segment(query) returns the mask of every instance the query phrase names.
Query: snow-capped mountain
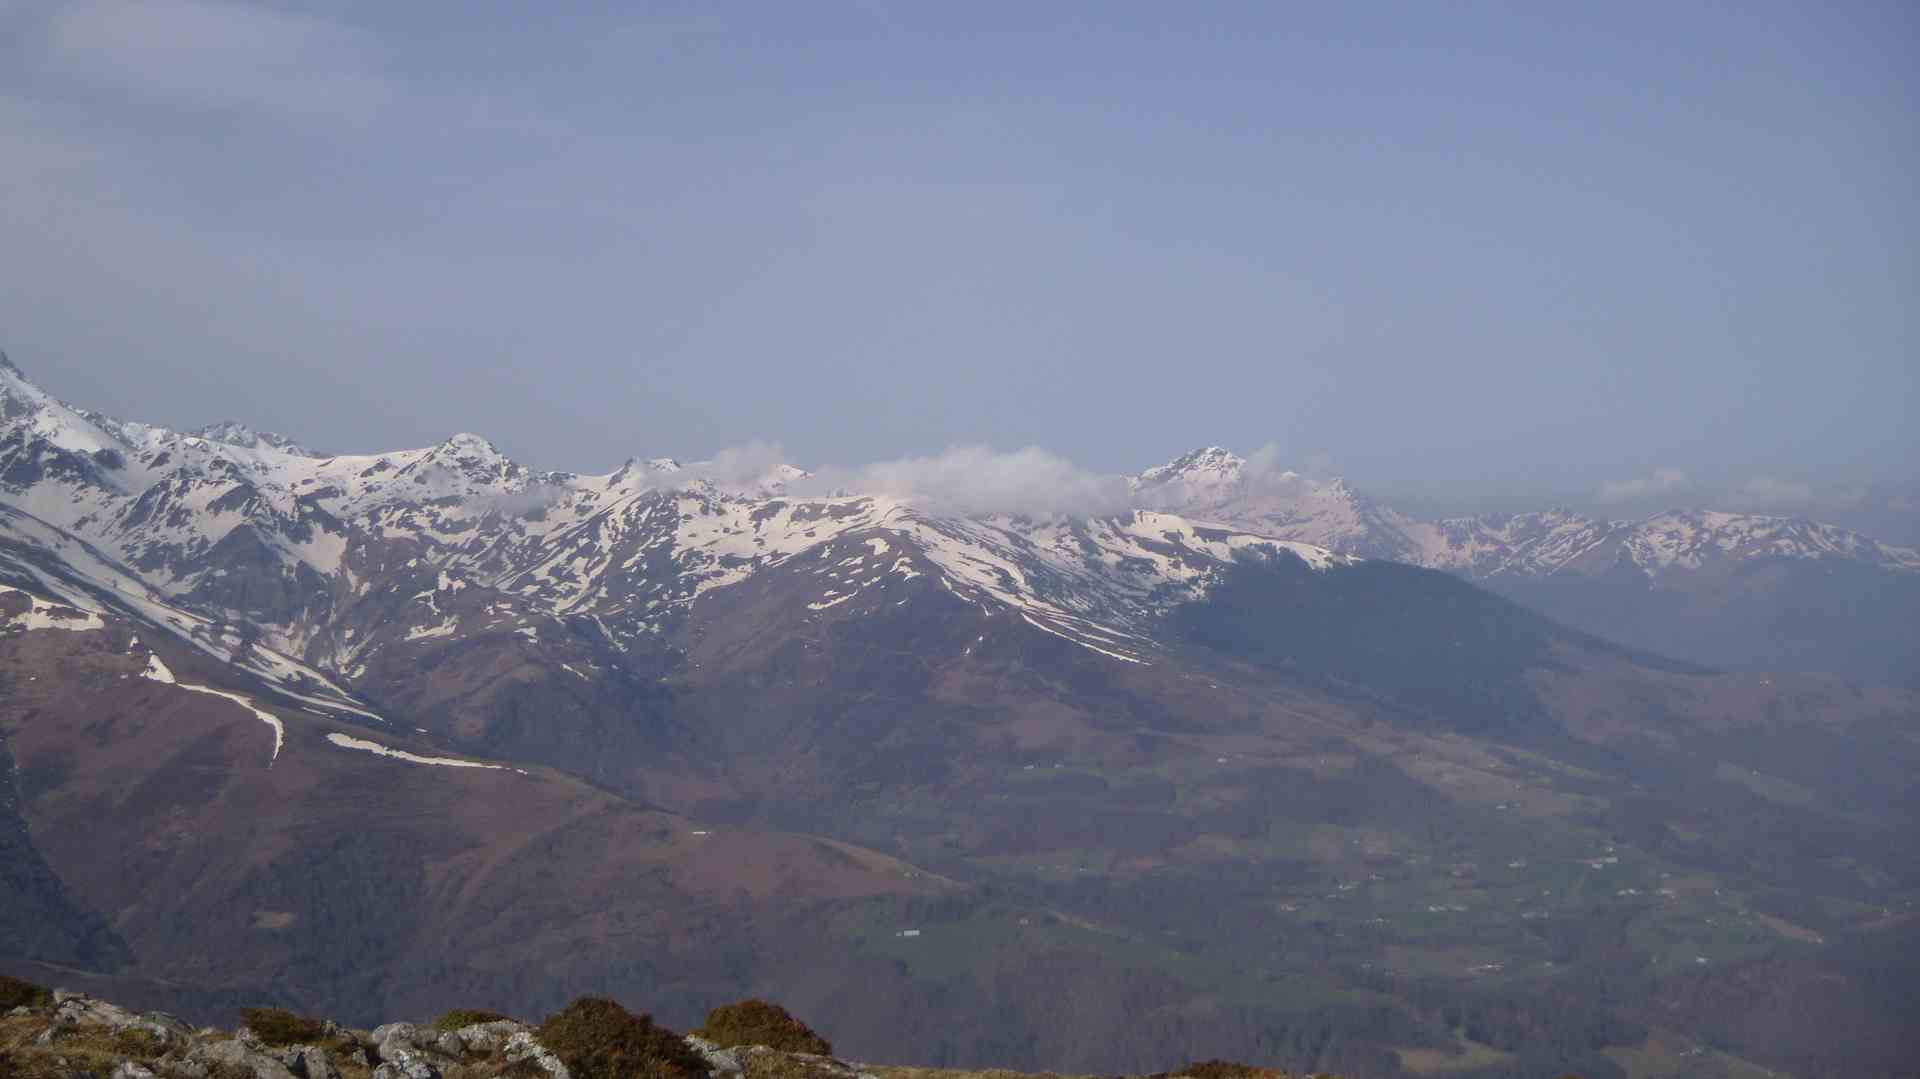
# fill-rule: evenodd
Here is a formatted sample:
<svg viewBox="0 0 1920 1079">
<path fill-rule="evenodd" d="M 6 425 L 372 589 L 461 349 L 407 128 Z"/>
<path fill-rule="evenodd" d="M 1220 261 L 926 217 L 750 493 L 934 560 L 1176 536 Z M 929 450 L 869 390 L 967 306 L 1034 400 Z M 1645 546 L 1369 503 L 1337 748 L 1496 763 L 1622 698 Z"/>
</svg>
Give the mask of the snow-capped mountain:
<svg viewBox="0 0 1920 1079">
<path fill-rule="evenodd" d="M 1869 682 L 1912 683 L 1920 674 L 1911 628 L 1920 622 L 1920 551 L 1877 542 L 1855 532 L 1802 518 L 1677 509 L 1638 520 L 1612 521 L 1559 509 L 1420 521 L 1384 505 L 1338 480 L 1319 482 L 1209 447 L 1132 477 L 1132 487 L 1142 501 L 1168 510 L 1340 551 L 1452 572 L 1580 629 L 1641 649 L 1713 665 L 1745 669 L 1797 669 L 1835 672 Z"/>
<path fill-rule="evenodd" d="M 1209 446 L 1132 477 L 1131 486 L 1142 501 L 1199 519 L 1222 521 L 1330 549 L 1462 573 L 1472 578 L 1607 572 L 1624 561 L 1651 577 L 1755 558 L 1841 559 L 1888 570 L 1920 571 L 1920 551 L 1882 544 L 1847 530 L 1801 518 L 1678 509 L 1639 520 L 1610 521 L 1556 509 L 1520 514 L 1493 514 L 1426 521 L 1413 519 L 1353 489 L 1343 480 L 1313 481 L 1295 472 L 1260 468 L 1224 449 Z"/>
<path fill-rule="evenodd" d="M 715 480 L 703 465 L 637 458 L 604 475 L 529 471 L 478 434 L 456 434 L 436 446 L 380 454 L 324 456 L 231 421 L 188 433 L 88 413 L 52 398 L 8 363 L 0 372 L 0 501 L 10 578 L 82 605 L 111 604 L 172 625 L 225 626 L 314 682 L 335 681 L 339 700 L 368 675 L 427 648 L 486 636 L 553 641 L 578 669 L 628 663 L 655 672 L 685 653 L 688 612 L 702 597 L 832 544 L 837 560 L 820 568 L 809 610 L 826 613 L 872 593 L 902 604 L 913 590 L 938 589 L 986 612 L 1011 611 L 1031 626 L 1117 660 L 1151 662 L 1151 621 L 1172 605 L 1201 596 L 1223 569 L 1246 557 L 1295 558 L 1319 568 L 1353 561 L 1317 547 L 1247 530 L 1198 526 L 1175 514 L 1144 510 L 1094 520 L 947 516 L 886 494 L 787 495 L 806 471 L 785 464 L 744 482 Z"/>
<path fill-rule="evenodd" d="M 1616 575 L 1623 566 L 1665 589 L 1736 567 L 1785 558 L 1911 573 L 1920 555 L 1813 522 L 1713 513 L 1670 513 L 1639 522 L 1607 522 L 1560 512 L 1419 522 L 1339 482 L 1320 483 L 1209 447 L 1130 479 L 1137 508 L 1102 518 L 963 516 L 885 492 L 806 493 L 808 472 L 790 465 L 740 471 L 666 457 L 634 458 L 608 474 L 531 471 L 480 435 L 461 432 L 432 447 L 372 454 L 323 455 L 233 421 L 187 433 L 89 412 L 53 399 L 9 363 L 0 369 L 0 562 L 6 581 L 88 609 L 113 608 L 197 639 L 205 652 L 244 657 L 260 678 L 319 703 L 377 713 L 379 700 L 423 708 L 422 658 L 479 642 L 510 643 L 533 669 L 659 677 L 684 667 L 708 628 L 695 609 L 715 594 L 778 570 L 784 580 L 804 571 L 813 593 L 790 592 L 795 608 L 821 620 L 945 595 L 991 617 L 1002 613 L 1111 661 L 1152 664 L 1167 647 L 1155 628 L 1171 610 L 1202 598 L 1241 561 L 1287 559 L 1320 570 L 1370 557 L 1453 571 L 1523 599 L 1506 584 Z M 1622 634 L 1544 602 L 1534 604 L 1581 627 Z M 495 677 L 476 668 L 460 684 Z"/>
<path fill-rule="evenodd" d="M 1262 467 L 1217 446 L 1196 450 L 1130 478 L 1129 486 L 1139 503 L 1207 520 L 1230 522 L 1269 534 L 1365 557 L 1422 563 L 1424 536 L 1420 524 L 1352 489 L 1342 480 L 1318 484 L 1296 472 Z"/>
</svg>

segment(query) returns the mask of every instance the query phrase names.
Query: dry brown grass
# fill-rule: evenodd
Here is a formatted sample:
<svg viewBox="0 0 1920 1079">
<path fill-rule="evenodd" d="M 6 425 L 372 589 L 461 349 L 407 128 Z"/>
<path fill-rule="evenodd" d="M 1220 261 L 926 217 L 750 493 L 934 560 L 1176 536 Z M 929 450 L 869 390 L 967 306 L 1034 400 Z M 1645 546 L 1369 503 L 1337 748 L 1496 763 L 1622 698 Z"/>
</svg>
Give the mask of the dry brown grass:
<svg viewBox="0 0 1920 1079">
<path fill-rule="evenodd" d="M 7 1079 L 68 1079 L 79 1072 L 105 1076 L 120 1062 L 132 1058 L 151 1065 L 157 1055 L 152 1042 L 136 1042 L 100 1028 L 80 1028 L 60 1037 L 50 1046 L 36 1046 L 31 1041 L 50 1025 L 43 1017 L 34 1016 L 0 1022 L 0 1077 Z M 139 1044 L 139 1052 L 129 1052 L 127 1047 Z"/>
<path fill-rule="evenodd" d="M 265 1044 L 278 1046 L 319 1043 L 325 1035 L 325 1026 L 322 1021 L 301 1016 L 281 1008 L 257 1007 L 241 1009 L 241 1016 L 246 1026 Z"/>
<path fill-rule="evenodd" d="M 843 1072 L 820 1062 L 775 1051 L 756 1052 L 750 1051 L 740 1055 L 745 1079 L 841 1079 Z"/>
<path fill-rule="evenodd" d="M 436 1019 L 432 1025 L 433 1029 L 445 1032 L 457 1031 L 468 1026 L 511 1019 L 512 1017 L 491 1011 L 479 1009 L 456 1009 L 445 1013 Z"/>
<path fill-rule="evenodd" d="M 1066 1076 L 1052 1072 L 1026 1073 L 1002 1069 L 987 1069 L 979 1070 L 931 1068 L 911 1066 L 867 1066 L 862 1069 L 877 1075 L 881 1079 L 1090 1079 L 1090 1077 Z"/>
</svg>

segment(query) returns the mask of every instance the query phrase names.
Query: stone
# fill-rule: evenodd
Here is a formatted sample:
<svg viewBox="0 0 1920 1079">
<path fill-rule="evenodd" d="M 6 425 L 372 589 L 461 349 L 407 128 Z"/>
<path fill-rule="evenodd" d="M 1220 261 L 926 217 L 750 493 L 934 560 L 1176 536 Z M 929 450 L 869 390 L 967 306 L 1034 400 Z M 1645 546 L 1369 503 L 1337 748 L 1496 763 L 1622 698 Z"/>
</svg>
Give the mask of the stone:
<svg viewBox="0 0 1920 1079">
<path fill-rule="evenodd" d="M 539 1043 L 530 1031 L 522 1030 L 509 1037 L 505 1046 L 505 1056 L 509 1063 L 531 1062 L 546 1072 L 550 1079 L 571 1079 L 570 1071 L 558 1057 Z"/>
<path fill-rule="evenodd" d="M 739 1076 L 743 1074 L 744 1068 L 736 1049 L 721 1049 L 717 1044 L 695 1035 L 686 1035 L 684 1041 L 705 1059 L 710 1070 L 715 1076 L 726 1077 Z"/>
<path fill-rule="evenodd" d="M 428 1059 L 425 1055 L 417 1052 L 405 1052 L 401 1058 L 384 1062 L 373 1070 L 373 1079 L 441 1079 L 441 1073 Z"/>
<path fill-rule="evenodd" d="M 369 1039 L 374 1046 L 379 1060 L 383 1062 L 398 1062 L 402 1056 L 416 1052 L 419 1047 L 419 1030 L 413 1023 L 399 1022 L 378 1026 L 371 1033 Z"/>
<path fill-rule="evenodd" d="M 195 1039 L 193 1030 L 179 1018 L 165 1012 L 151 1011 L 138 1016 L 137 1026 L 158 1036 L 165 1047 L 169 1048 L 192 1043 Z"/>
<path fill-rule="evenodd" d="M 341 1079 L 340 1073 L 327 1052 L 318 1046 L 304 1045 L 296 1048 L 295 1059 L 290 1065 L 290 1069 L 301 1079 Z"/>
<path fill-rule="evenodd" d="M 222 1067 L 242 1069 L 251 1073 L 255 1079 L 298 1079 L 281 1061 L 238 1040 L 229 1040 L 199 1044 L 190 1052 L 187 1059 L 205 1064 L 210 1070 L 217 1071 Z"/>
<path fill-rule="evenodd" d="M 475 1024 L 460 1028 L 456 1033 L 468 1054 L 484 1054 L 491 1053 L 498 1049 L 513 1035 L 528 1029 L 525 1025 L 513 1020 L 498 1020 L 485 1023 Z"/>
<path fill-rule="evenodd" d="M 137 1062 L 129 1060 L 118 1063 L 110 1074 L 110 1079 L 156 1079 L 155 1073 L 150 1069 Z"/>
</svg>

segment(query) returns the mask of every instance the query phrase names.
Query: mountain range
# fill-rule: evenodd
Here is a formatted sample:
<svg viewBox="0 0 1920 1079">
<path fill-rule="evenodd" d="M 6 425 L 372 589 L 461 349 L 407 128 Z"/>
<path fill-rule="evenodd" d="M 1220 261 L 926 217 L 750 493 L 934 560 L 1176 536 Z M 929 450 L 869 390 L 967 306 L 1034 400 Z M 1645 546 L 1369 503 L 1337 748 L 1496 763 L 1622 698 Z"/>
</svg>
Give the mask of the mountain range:
<svg viewBox="0 0 1920 1079">
<path fill-rule="evenodd" d="M 1912 623 L 1916 554 L 1811 522 L 1687 512 L 1621 526 L 1560 513 L 1419 523 L 1356 493 L 1204 449 L 1130 480 L 1133 507 L 1093 516 L 962 513 L 888 491 L 828 490 L 791 465 L 744 477 L 668 458 L 635 459 L 604 475 L 530 471 L 475 434 L 400 453 L 326 455 L 234 422 L 182 433 L 68 406 L 0 365 L 0 839 L 0 964 L 194 1015 L 248 997 L 359 1019 L 490 1002 L 528 1014 L 594 990 L 656 1001 L 670 1022 L 752 992 L 794 1003 L 850 1052 L 947 1063 L 1142 1071 L 1217 1054 L 1355 1074 L 1740 1074 L 1754 1066 L 1896 1075 L 1915 1047 L 1901 1001 L 1917 983 L 1920 698 L 1911 685 L 1912 633 L 1894 633 L 1875 665 L 1844 666 L 1844 640 L 1777 664 L 1714 627 L 1777 603 L 1819 633 L 1875 631 L 1848 611 Z M 1655 597 L 1614 624 L 1575 616 L 1591 603 Z M 1694 617 L 1677 648 L 1655 637 L 1661 603 Z"/>
<path fill-rule="evenodd" d="M 1567 624 L 1636 648 L 1729 669 L 1823 671 L 1870 683 L 1920 684 L 1920 553 L 1807 519 L 1679 508 L 1634 521 L 1610 521 L 1560 509 L 1426 520 L 1413 519 L 1338 480 L 1322 482 L 1254 463 L 1215 446 L 1185 455 L 1130 480 L 1140 503 L 1365 557 L 1398 561 L 1454 573 Z"/>
</svg>

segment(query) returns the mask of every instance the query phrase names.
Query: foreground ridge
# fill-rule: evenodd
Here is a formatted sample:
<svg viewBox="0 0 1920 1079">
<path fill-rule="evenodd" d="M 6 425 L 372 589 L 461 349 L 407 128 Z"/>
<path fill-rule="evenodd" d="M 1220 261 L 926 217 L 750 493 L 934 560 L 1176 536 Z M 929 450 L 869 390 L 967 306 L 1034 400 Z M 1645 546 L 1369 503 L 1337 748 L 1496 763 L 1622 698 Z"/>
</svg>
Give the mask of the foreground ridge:
<svg viewBox="0 0 1920 1079">
<path fill-rule="evenodd" d="M 1012 1079 L 1025 1073 L 872 1065 L 833 1057 L 830 1044 L 778 1006 L 754 999 L 714 1009 L 702 1029 L 682 1036 L 608 999 L 580 998 L 536 1027 L 490 1011 L 454 1010 L 425 1025 L 393 1021 L 364 1031 L 267 1007 L 240 1009 L 241 1025 L 231 1030 L 192 1026 L 162 1011 L 138 1013 L 80 992 L 45 988 L 0 974 L 0 1079 L 504 1079 Z M 1291 1072 L 1211 1059 L 1145 1079 L 1292 1079 Z"/>
</svg>

